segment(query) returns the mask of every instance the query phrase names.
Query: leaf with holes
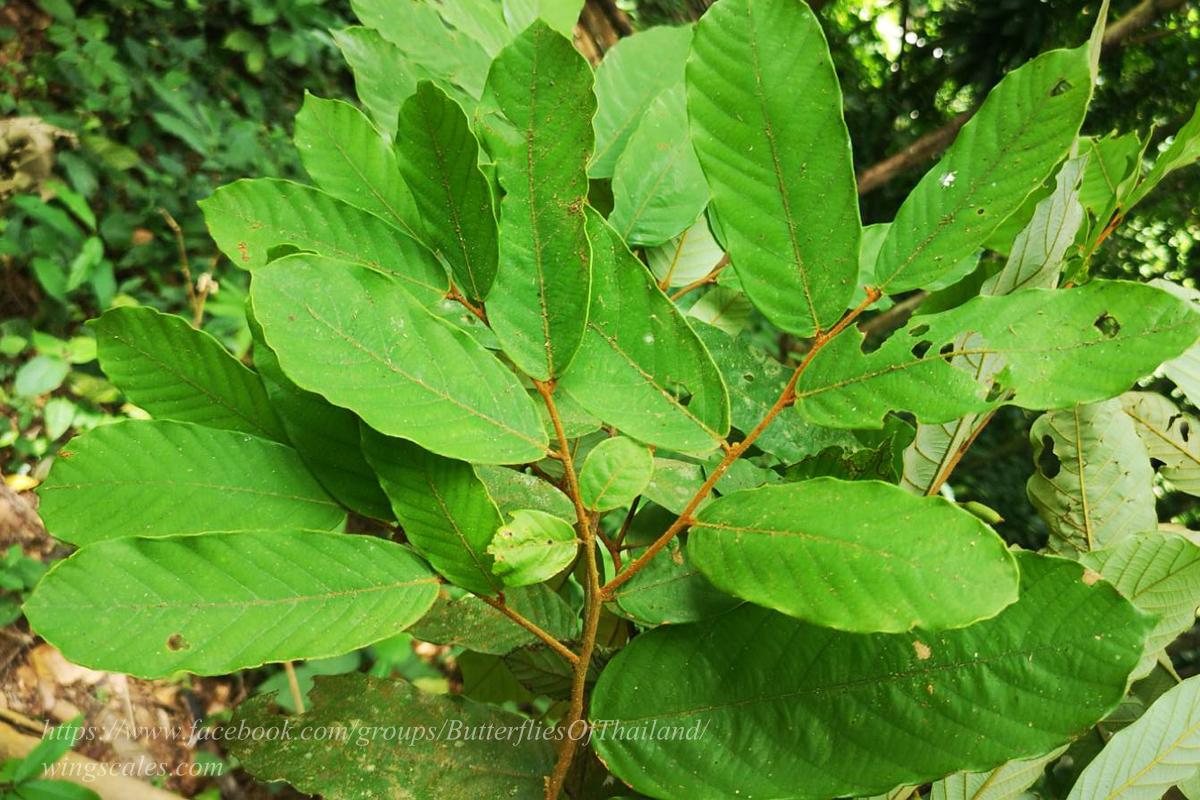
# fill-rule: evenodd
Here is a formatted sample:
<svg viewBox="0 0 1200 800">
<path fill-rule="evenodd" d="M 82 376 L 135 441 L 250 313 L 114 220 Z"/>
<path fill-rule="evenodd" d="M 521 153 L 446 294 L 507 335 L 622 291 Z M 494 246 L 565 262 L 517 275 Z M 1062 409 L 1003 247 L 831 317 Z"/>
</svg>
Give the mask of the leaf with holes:
<svg viewBox="0 0 1200 800">
<path fill-rule="evenodd" d="M 213 533 L 200 536 L 119 539 L 88 546 L 53 567 L 23 608 L 33 627 L 75 664 L 147 678 L 162 678 L 181 671 L 214 676 L 271 662 L 318 658 L 342 654 L 398 633 L 429 610 L 437 594 L 437 577 L 406 548 L 381 539 L 343 534 L 280 530 L 268 532 Z"/>
<path fill-rule="evenodd" d="M 1144 392 L 1128 392 L 1120 398 L 1126 414 L 1132 419 L 1150 457 L 1160 464 L 1160 474 L 1178 489 L 1194 496 L 1200 496 L 1200 439 L 1194 435 L 1200 428 L 1200 423 L 1192 415 L 1183 413 L 1168 399 L 1160 395 Z"/>
</svg>

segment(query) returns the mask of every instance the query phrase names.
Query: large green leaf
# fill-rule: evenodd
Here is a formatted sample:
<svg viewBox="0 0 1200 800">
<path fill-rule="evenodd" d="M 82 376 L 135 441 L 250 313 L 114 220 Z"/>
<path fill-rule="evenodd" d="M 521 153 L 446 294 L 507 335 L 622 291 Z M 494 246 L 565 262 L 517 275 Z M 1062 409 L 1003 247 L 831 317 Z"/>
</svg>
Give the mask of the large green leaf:
<svg viewBox="0 0 1200 800">
<path fill-rule="evenodd" d="M 1100 753 L 1082 772 L 1068 796 L 1069 800 L 1159 800 L 1175 784 L 1191 778 L 1200 767 L 1200 677 L 1191 677 L 1158 698 L 1138 720 L 1115 734 Z"/>
<path fill-rule="evenodd" d="M 1004 295 L 1023 288 L 1053 288 L 1057 286 L 1067 252 L 1073 244 L 1085 215 L 1079 200 L 1081 175 L 1086 159 L 1069 160 L 1058 173 L 1054 192 L 1037 203 L 1030 221 L 1016 236 L 1008 258 L 1002 270 L 983 284 L 979 293 L 987 295 Z M 960 451 L 969 444 L 988 419 L 986 415 L 968 414 L 953 421 L 937 424 L 919 424 L 912 444 L 904 451 L 903 487 L 924 495 L 941 485 L 953 468 Z M 952 359 L 950 363 L 974 376 L 977 381 L 989 383 L 1003 365 L 1003 360 L 990 354 L 971 354 Z M 963 333 L 958 340 L 959 347 L 969 346 L 975 336 L 971 333 Z"/>
<path fill-rule="evenodd" d="M 275 355 L 263 340 L 260 326 L 250 312 L 250 325 L 254 340 L 254 362 L 261 375 L 272 405 L 287 434 L 288 439 L 310 471 L 333 497 L 348 508 L 366 517 L 389 521 L 394 519 L 390 504 L 362 451 L 359 432 L 361 422 L 351 411 L 331 404 L 320 395 L 300 389 L 283 372 Z"/>
<path fill-rule="evenodd" d="M 430 306 L 444 298 L 449 286 L 446 272 L 429 251 L 404 233 L 371 214 L 340 201 L 316 188 L 281 180 L 258 179 L 238 181 L 222 187 L 200 203 L 211 235 L 221 249 L 234 264 L 254 271 L 275 257 L 296 250 L 312 252 L 389 273 L 397 277 L 423 304 Z"/>
<path fill-rule="evenodd" d="M 354 26 L 330 32 L 334 41 L 354 74 L 356 92 L 380 131 L 390 139 L 394 136 L 398 111 L 403 102 L 414 92 L 418 81 L 432 79 L 436 77 L 422 66 L 413 62 L 398 46 L 387 40 L 376 29 Z"/>
<path fill-rule="evenodd" d="M 1067 556 L 1111 545 L 1135 533 L 1156 528 L 1157 522 L 1152 470 L 1145 446 L 1138 437 L 1133 421 L 1123 412 L 1119 399 L 1048 412 L 1035 421 L 1030 433 L 1036 470 L 1027 483 L 1028 496 L 1050 529 L 1049 548 Z"/>
<path fill-rule="evenodd" d="M 460 0 L 453 3 L 436 3 L 436 10 L 447 24 L 478 42 L 490 56 L 494 56 L 513 37 L 505 22 L 502 6 L 494 0 Z"/>
<path fill-rule="evenodd" d="M 470 464 L 431 453 L 410 442 L 385 436 L 363 426 L 362 437 L 366 457 L 374 468 L 410 543 L 443 575 L 452 582 L 478 594 L 495 594 L 502 585 L 492 572 L 493 561 L 486 551 L 497 529 L 503 521 L 498 510 Z"/>
<path fill-rule="evenodd" d="M 638 636 L 607 665 L 594 690 L 589 717 L 601 721 L 593 740 L 600 756 L 616 775 L 650 797 L 713 799 L 740 796 L 806 798 L 873 794 L 901 784 L 919 784 L 959 770 L 983 771 L 1013 759 L 1041 755 L 1083 732 L 1117 705 L 1124 694 L 1127 675 L 1137 662 L 1150 621 L 1105 582 L 1085 580 L 1084 567 L 1063 559 L 1019 553 L 1021 599 L 994 618 L 963 629 L 935 633 L 855 634 L 820 628 L 749 604 L 701 624 L 661 627 Z M 689 740 L 677 735 L 689 731 L 699 732 Z"/>
<path fill-rule="evenodd" d="M 127 308 L 112 309 L 93 323 L 100 365 L 111 381 L 118 386 L 129 400 L 156 417 L 248 433 L 279 441 L 286 441 L 286 436 L 276 416 L 260 377 L 235 358 L 215 338 L 193 328 L 179 316 L 160 313 L 152 308 Z"/>
<path fill-rule="evenodd" d="M 430 608 L 437 594 L 437 578 L 422 561 L 402 546 L 375 537 L 283 530 L 158 538 L 128 538 L 90 545 L 53 567 L 24 606 L 32 626 L 72 661 L 95 668 L 157 679 L 181 670 L 214 676 L 277 661 L 328 657 L 346 653 L 402 631 Z"/>
<path fill-rule="evenodd" d="M 597 108 L 594 121 L 595 150 L 589 170 L 593 178 L 612 177 L 616 163 L 653 101 L 666 90 L 684 83 L 684 68 L 692 38 L 692 28 L 688 26 L 658 26 L 619 40 L 606 54 L 596 71 Z"/>
<path fill-rule="evenodd" d="M 1200 497 L 1200 437 L 1194 435 L 1200 428 L 1200 421 L 1191 415 L 1183 413 L 1168 399 L 1157 393 L 1129 392 L 1120 398 L 1125 411 L 1132 419 L 1150 457 L 1161 463 L 1160 472 L 1174 487 L 1191 495 Z"/>
<path fill-rule="evenodd" d="M 1010 402 L 1031 409 L 1058 408 L 1115 397 L 1166 360 L 1177 356 L 1200 336 L 1200 317 L 1183 301 L 1151 286 L 1120 281 L 1097 281 L 1069 290 L 1030 289 L 999 297 L 983 296 L 943 313 L 918 316 L 871 354 L 861 353 L 862 334 L 851 328 L 818 353 L 798 383 L 797 405 L 812 422 L 839 427 L 877 427 L 889 409 L 909 410 L 922 422 L 943 422 Z M 952 364 L 956 356 L 999 356 L 992 379 L 981 384 L 976 375 Z"/>
<path fill-rule="evenodd" d="M 446 457 L 489 463 L 522 463 L 542 458 L 548 441 L 532 403 L 515 376 L 467 334 L 432 316 L 398 283 L 382 274 L 349 264 L 309 255 L 293 255 L 276 261 L 255 273 L 251 288 L 252 302 L 266 339 L 288 377 L 298 385 L 358 414 L 367 424 L 385 434 L 406 438 Z"/>
<path fill-rule="evenodd" d="M 358 109 L 340 100 L 329 100 L 306 94 L 304 104 L 296 117 L 294 140 L 305 169 L 319 187 L 340 200 L 376 215 L 419 241 L 423 241 L 424 231 L 416 199 L 401 174 L 393 150 L 379 132 Z"/>
<path fill-rule="evenodd" d="M 654 463 L 651 450 L 626 437 L 618 436 L 603 440 L 588 453 L 580 473 L 579 480 L 581 496 L 586 507 L 595 511 L 604 511 L 627 506 L 644 491 L 653 475 Z"/>
<path fill-rule="evenodd" d="M 1026 197 L 1045 180 L 1073 146 L 1092 94 L 1087 46 L 1071 50 L 1055 50 L 1044 54 L 1008 74 L 989 94 L 982 107 L 962 129 L 939 163 L 929 170 L 902 205 L 882 245 L 874 271 L 875 281 L 889 293 L 927 286 L 979 248 L 998 226 L 1022 205 Z"/>
<path fill-rule="evenodd" d="M 807 5 L 793 0 L 721 0 L 698 23 L 687 68 L 687 90 L 693 143 L 707 179 L 724 234 L 723 240 L 747 295 L 773 324 L 803 336 L 828 328 L 842 315 L 855 288 L 861 228 L 848 132 L 842 114 L 842 95 L 821 26 Z"/>
<path fill-rule="evenodd" d="M 638 127 L 617 162 L 612 181 L 614 207 L 609 221 L 627 243 L 640 245 L 658 245 L 685 231 L 703 211 L 708 202 L 708 187 L 690 142 L 684 87 L 680 84 L 665 91 L 651 103 Z"/>
<path fill-rule="evenodd" d="M 593 241 L 594 287 L 588 330 L 578 357 L 579 367 L 566 373 L 561 385 L 588 411 L 641 441 L 685 452 L 711 451 L 729 430 L 729 401 L 722 378 L 709 354 L 673 303 L 659 290 L 650 274 L 597 214 L 589 214 L 589 233 Z"/>
<path fill-rule="evenodd" d="M 168 421 L 126 421 L 97 428 L 70 441 L 60 453 L 50 474 L 39 489 L 40 513 L 50 534 L 79 546 L 127 536 L 160 536 L 217 531 L 296 529 L 334 529 L 344 522 L 344 513 L 310 474 L 294 450 L 283 445 L 242 433 Z"/>
<path fill-rule="evenodd" d="M 467 594 L 456 597 L 443 588 L 430 611 L 408 630 L 412 635 L 424 641 L 464 648 L 479 653 L 502 655 L 538 642 L 536 637 L 475 595 Z M 505 590 L 505 604 L 561 641 L 578 638 L 580 625 L 579 615 L 565 600 L 544 584 L 525 587 L 511 587 Z"/>
<path fill-rule="evenodd" d="M 699 512 L 688 539 L 688 557 L 716 587 L 744 599 L 826 627 L 863 632 L 903 632 L 918 626 L 927 629 L 957 628 L 993 616 L 1017 599 L 1018 571 L 1002 539 L 977 518 L 941 498 L 919 498 L 883 482 L 819 479 L 735 492 L 714 501 Z"/>
<path fill-rule="evenodd" d="M 413 193 L 429 245 L 448 262 L 457 282 L 471 298 L 485 298 L 495 277 L 497 260 L 497 232 L 490 189 L 478 165 L 479 145 L 461 108 L 432 83 L 422 82 L 401 109 L 398 121 L 396 155 L 399 171 Z"/>
<path fill-rule="evenodd" d="M 1147 674 L 1164 648 L 1193 625 L 1200 602 L 1200 548 L 1184 536 L 1164 532 L 1153 531 L 1131 536 L 1116 544 L 1081 556 L 1082 563 L 1098 572 L 1139 608 L 1156 616 L 1155 625 L 1146 643 L 1145 653 L 1135 675 Z"/>
<path fill-rule="evenodd" d="M 592 146 L 591 118 L 595 110 L 591 69 L 566 39 L 538 20 L 503 49 L 496 59 L 488 76 L 483 123 L 486 141 L 497 166 L 497 176 L 505 193 L 500 205 L 498 274 L 487 304 L 489 320 L 506 353 L 529 377 L 544 380 L 561 376 L 579 348 L 587 321 L 591 279 L 590 258 L 584 210 L 588 188 L 586 162 Z"/>
<path fill-rule="evenodd" d="M 233 750 L 247 770 L 263 780 L 285 780 L 303 792 L 318 794 L 327 800 L 363 800 L 367 798 L 440 798 L 444 800 L 478 800 L 482 798 L 541 798 L 544 778 L 554 764 L 553 735 L 535 721 L 469 700 L 423 693 L 406 682 L 353 674 L 317 678 L 310 699 L 310 710 L 301 717 L 283 718 L 272 710 L 270 696 L 258 696 L 240 705 L 233 724 L 277 734 L 273 737 L 239 739 Z M 511 736 L 488 735 L 486 731 L 507 731 Z M 286 725 L 291 736 L 279 735 Z M 340 732 L 344 738 L 332 738 L 331 732 Z"/>
</svg>

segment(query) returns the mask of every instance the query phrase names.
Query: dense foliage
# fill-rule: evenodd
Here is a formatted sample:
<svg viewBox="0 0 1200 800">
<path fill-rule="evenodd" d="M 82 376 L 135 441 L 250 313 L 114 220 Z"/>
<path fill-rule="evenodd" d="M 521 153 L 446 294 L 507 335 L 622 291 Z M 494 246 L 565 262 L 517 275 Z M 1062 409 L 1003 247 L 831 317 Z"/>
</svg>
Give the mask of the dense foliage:
<svg viewBox="0 0 1200 800">
<path fill-rule="evenodd" d="M 1015 797 L 1032 785 L 1049 798 L 1156 797 L 1172 786 L 1195 793 L 1198 677 L 1180 681 L 1163 650 L 1191 626 L 1200 598 L 1200 544 L 1159 524 L 1155 491 L 1200 495 L 1195 422 L 1177 403 L 1200 401 L 1200 293 L 1173 282 L 1098 278 L 1094 255 L 1150 192 L 1200 158 L 1200 113 L 1154 152 L 1149 134 L 1083 136 L 1099 73 L 1107 3 L 1079 41 L 1013 66 L 886 223 L 863 226 L 842 91 L 822 26 L 808 6 L 791 0 L 719 0 L 695 26 L 649 28 L 619 43 L 594 72 L 569 41 L 579 3 L 356 1 L 361 24 L 333 35 L 352 69 L 360 107 L 310 93 L 295 118 L 294 144 L 311 184 L 272 176 L 228 183 L 200 202 L 210 234 L 230 263 L 246 272 L 253 369 L 187 320 L 145 307 L 113 307 L 89 325 L 104 375 L 148 417 L 98 427 L 70 441 L 38 492 L 48 531 L 79 549 L 42 578 L 24 608 L 33 629 L 78 664 L 145 677 L 221 674 L 269 663 L 341 656 L 401 633 L 461 649 L 461 697 L 427 693 L 404 681 L 352 674 L 317 680 L 300 730 L 349 729 L 343 742 L 305 736 L 236 742 L 235 753 L 253 774 L 325 796 L 822 798 L 852 796 Z M 1033 414 L 1027 499 L 1048 530 L 1044 549 L 1010 547 L 991 508 L 947 498 L 947 480 L 996 414 Z M 284 726 L 269 695 L 242 704 L 239 723 Z M 929 293 L 921 315 L 874 328 L 912 293 Z"/>
</svg>

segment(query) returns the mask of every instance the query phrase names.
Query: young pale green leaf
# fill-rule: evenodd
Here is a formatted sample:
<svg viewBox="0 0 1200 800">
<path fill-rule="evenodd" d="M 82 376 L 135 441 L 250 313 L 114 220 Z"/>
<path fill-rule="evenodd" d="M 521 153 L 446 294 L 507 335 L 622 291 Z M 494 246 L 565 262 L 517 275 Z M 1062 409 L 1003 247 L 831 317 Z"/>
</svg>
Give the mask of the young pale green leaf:
<svg viewBox="0 0 1200 800">
<path fill-rule="evenodd" d="M 650 274 L 597 214 L 589 213 L 589 231 L 593 244 L 594 277 L 593 300 L 583 344 L 578 357 L 579 367 L 564 375 L 561 385 L 589 412 L 643 442 L 686 452 L 705 452 L 714 449 L 729 430 L 729 400 L 720 373 L 703 345 L 673 303 L 658 288 Z"/>
<path fill-rule="evenodd" d="M 691 498 L 704 482 L 705 477 L 703 469 L 699 464 L 679 460 L 656 457 L 654 473 L 644 492 L 646 497 L 660 506 L 676 514 L 680 514 Z"/>
<path fill-rule="evenodd" d="M 510 30 L 516 33 L 526 30 L 535 20 L 541 20 L 553 30 L 566 37 L 572 36 L 574 28 L 580 17 L 584 0 L 502 0 L 503 13 Z"/>
<path fill-rule="evenodd" d="M 232 749 L 246 769 L 263 780 L 284 780 L 305 793 L 318 794 L 327 800 L 363 800 L 367 798 L 437 797 L 443 800 L 478 800 L 482 798 L 540 798 L 544 779 L 554 764 L 553 735 L 536 722 L 486 705 L 454 697 L 423 693 L 406 682 L 353 674 L 317 678 L 310 696 L 310 709 L 303 717 L 283 718 L 272 707 L 270 696 L 257 696 L 239 705 L 233 724 L 276 734 L 272 737 L 239 739 Z M 512 737 L 477 735 L 484 730 L 511 731 Z M 341 731 L 345 739 L 331 739 L 330 731 Z M 291 735 L 281 736 L 285 724 Z"/>
<path fill-rule="evenodd" d="M 292 382 L 358 414 L 369 426 L 385 434 L 406 438 L 442 456 L 486 463 L 523 463 L 543 457 L 548 441 L 532 403 L 515 376 L 467 334 L 428 313 L 399 283 L 382 274 L 346 263 L 308 255 L 293 255 L 276 261 L 255 273 L 251 288 L 252 301 L 267 342 Z"/>
<path fill-rule="evenodd" d="M 501 612 L 474 595 L 466 594 L 456 597 L 443 588 L 430 611 L 408 629 L 413 636 L 423 641 L 463 648 L 479 653 L 504 655 L 517 649 L 537 643 L 538 639 Z M 578 638 L 580 625 L 578 613 L 560 596 L 543 583 L 525 587 L 511 587 L 505 590 L 505 603 L 510 608 L 560 640 Z"/>
<path fill-rule="evenodd" d="M 719 615 L 741 604 L 741 600 L 717 589 L 704 577 L 690 560 L 682 543 L 677 539 L 671 542 L 666 552 L 648 562 L 645 568 L 616 590 L 613 600 L 619 612 L 642 627 L 693 622 Z M 630 558 L 636 558 L 641 551 L 635 550 L 630 552 Z M 662 530 L 674 517 L 670 515 Z"/>
<path fill-rule="evenodd" d="M 1200 160 L 1200 102 L 1198 102 L 1192 116 L 1174 136 L 1169 146 L 1159 155 L 1151 169 L 1133 191 L 1126 204 L 1127 209 L 1140 201 L 1170 173 Z"/>
<path fill-rule="evenodd" d="M 554 515 L 536 510 L 525 509 L 512 512 L 510 521 L 497 529 L 487 552 L 494 560 L 492 570 L 508 586 L 526 586 L 543 582 L 562 571 L 574 560 L 578 547 L 578 542 L 571 524 Z"/>
<path fill-rule="evenodd" d="M 733 288 L 725 286 L 718 286 L 705 291 L 688 309 L 687 316 L 719 329 L 729 336 L 737 336 L 746 328 L 753 313 L 754 307 L 743 293 Z"/>
<path fill-rule="evenodd" d="M 501 512 L 506 515 L 522 509 L 533 509 L 552 514 L 572 524 L 576 521 L 575 507 L 569 497 L 555 486 L 539 477 L 508 468 L 480 464 L 475 466 L 475 471 Z"/>
<path fill-rule="evenodd" d="M 425 234 L 420 211 L 413 193 L 401 175 L 394 152 L 385 138 L 357 108 L 343 101 L 325 99 L 306 94 L 304 104 L 296 117 L 294 140 L 305 169 L 317 185 L 334 197 L 355 207 L 374 214 L 418 241 L 424 241 Z"/>
<path fill-rule="evenodd" d="M 651 103 L 616 164 L 612 181 L 614 205 L 609 221 L 625 241 L 633 245 L 659 245 L 686 230 L 703 211 L 708 202 L 708 187 L 690 142 L 684 89 L 681 83 L 665 91 Z"/>
<path fill-rule="evenodd" d="M 241 180 L 222 187 L 200 203 L 210 232 L 217 245 L 235 265 L 254 271 L 274 258 L 297 250 L 315 253 L 392 274 L 427 307 L 444 298 L 449 286 L 446 272 L 429 251 L 412 238 L 372 214 L 342 202 L 315 188 L 280 179 Z"/>
<path fill-rule="evenodd" d="M 880 251 L 874 272 L 875 282 L 888 293 L 923 287 L 933 282 L 980 247 L 994 231 L 1047 178 L 1073 146 L 1092 94 L 1087 45 L 1073 50 L 1055 50 L 1042 55 L 1008 74 L 989 94 L 982 107 L 962 129 L 946 154 L 922 179 L 898 211 Z"/>
<path fill-rule="evenodd" d="M 1066 748 L 1059 748 L 1048 754 L 1034 758 L 1011 761 L 986 772 L 956 773 L 934 783 L 930 789 L 929 800 L 1021 800 L 1028 796 L 1025 791 L 1040 778 L 1048 765 L 1062 755 Z"/>
<path fill-rule="evenodd" d="M 213 337 L 190 326 L 180 316 L 163 314 L 152 308 L 114 308 L 92 323 L 101 368 L 130 401 L 155 417 L 248 433 L 283 442 L 287 439 L 259 377 L 235 358 Z"/>
<path fill-rule="evenodd" d="M 1200 768 L 1200 677 L 1191 677 L 1158 698 L 1137 721 L 1117 732 L 1100 753 L 1082 772 L 1068 796 L 1069 800 L 1159 800 L 1175 784 L 1191 778 Z"/>
<path fill-rule="evenodd" d="M 428 611 L 437 595 L 437 577 L 405 547 L 377 538 L 342 534 L 279 530 L 268 532 L 215 533 L 199 536 L 119 539 L 88 546 L 55 565 L 23 607 L 33 627 L 75 664 L 147 678 L 162 678 L 179 671 L 216 675 L 279 661 L 329 657 L 352 651 L 402 631 Z"/>
<path fill-rule="evenodd" d="M 478 594 L 493 595 L 501 589 L 500 581 L 492 574 L 493 562 L 486 550 L 502 520 L 499 512 L 484 486 L 468 463 L 433 454 L 410 442 L 385 436 L 363 426 L 362 438 L 365 455 L 375 470 L 410 543 L 449 581 Z"/>
<path fill-rule="evenodd" d="M 842 315 L 855 286 L 861 228 L 848 133 L 842 115 L 842 95 L 821 26 L 807 5 L 793 0 L 721 0 L 697 24 L 686 76 L 692 139 L 721 219 L 726 247 L 746 293 L 769 320 L 782 329 L 804 336 L 829 327 Z"/>
<path fill-rule="evenodd" d="M 1184 354 L 1162 365 L 1162 371 L 1184 394 L 1192 405 L 1200 408 L 1200 342 L 1187 350 Z M 1188 301 L 1194 309 L 1200 310 L 1200 291 L 1162 279 L 1155 279 L 1149 283 L 1172 293 Z"/>
<path fill-rule="evenodd" d="M 1097 281 L 1069 290 L 1031 289 L 1000 297 L 983 296 L 943 313 L 918 316 L 871 354 L 861 353 L 862 336 L 854 328 L 833 341 L 814 358 L 797 385 L 797 405 L 811 421 L 837 427 L 877 427 L 889 409 L 909 410 L 922 422 L 944 422 L 1009 402 L 1030 409 L 1060 408 L 1114 397 L 1166 360 L 1177 356 L 1200 336 L 1200 317 L 1183 301 L 1154 287 L 1119 281 Z M 976 375 L 952 364 L 956 356 L 998 356 L 993 377 L 981 383 Z"/>
<path fill-rule="evenodd" d="M 502 6 L 493 0 L 460 0 L 453 3 L 439 3 L 435 5 L 437 12 L 448 25 L 479 43 L 490 57 L 494 57 L 513 37 L 505 22 Z"/>
<path fill-rule="evenodd" d="M 352 9 L 363 24 L 379 32 L 385 39 L 398 47 L 408 61 L 434 76 L 444 85 L 459 87 L 469 95 L 476 98 L 480 95 L 491 58 L 484 48 L 472 38 L 452 29 L 444 23 L 439 14 L 440 3 L 431 3 L 420 0 L 352 0 Z"/>
<path fill-rule="evenodd" d="M 1194 496 L 1200 496 L 1200 438 L 1193 435 L 1200 430 L 1200 422 L 1190 415 L 1183 413 L 1168 399 L 1157 393 L 1130 392 L 1120 397 L 1125 413 L 1131 417 L 1150 457 L 1162 464 L 1159 472 L 1176 488 Z"/>
<path fill-rule="evenodd" d="M 655 798 L 751 796 L 797 798 L 867 795 L 902 784 L 915 785 L 961 770 L 984 771 L 1014 759 L 1041 755 L 1082 733 L 1119 703 L 1151 622 L 1105 582 L 1085 580 L 1084 567 L 1064 559 L 1021 553 L 1017 557 L 1021 575 L 1020 599 L 997 616 L 966 628 L 935 633 L 855 634 L 817 627 L 749 604 L 702 624 L 661 627 L 638 636 L 608 664 L 594 690 L 589 717 L 600 722 L 593 739 L 600 757 L 616 775 L 642 793 Z M 680 734 L 697 731 L 690 739 L 627 735 L 631 729 L 648 730 L 651 725 Z M 1054 686 L 1053 698 L 1030 692 L 1033 686 Z M 605 735 L 605 729 L 618 723 L 626 735 Z"/>
<path fill-rule="evenodd" d="M 783 391 L 791 374 L 782 364 L 743 337 L 733 337 L 708 325 L 696 325 L 696 331 L 717 364 L 729 389 L 733 426 L 744 432 L 752 430 L 765 415 Z M 823 427 L 806 422 L 798 413 L 778 416 L 754 443 L 758 448 L 777 457 L 786 464 L 793 464 L 833 446 L 841 446 L 848 450 L 861 446 L 858 440 L 848 431 Z"/>
<path fill-rule="evenodd" d="M 292 448 L 242 433 L 168 421 L 125 421 L 95 429 L 72 440 L 59 455 L 47 480 L 39 487 L 40 513 L 50 534 L 79 546 L 130 536 L 162 536 L 220 531 L 338 528 L 346 516 L 312 476 Z"/>
<path fill-rule="evenodd" d="M 254 338 L 254 363 L 261 376 L 271 403 L 292 445 L 311 472 L 331 495 L 349 509 L 369 518 L 390 521 L 394 519 L 390 504 L 362 451 L 359 433 L 360 421 L 351 411 L 331 404 L 319 395 L 299 388 L 282 372 L 275 355 L 263 340 L 261 329 L 253 315 L 249 313 L 251 331 Z"/>
<path fill-rule="evenodd" d="M 506 353 L 521 370 L 534 379 L 545 380 L 561 376 L 579 348 L 587 322 L 591 280 L 590 257 L 584 210 L 587 192 L 586 161 L 592 146 L 591 118 L 595 109 L 589 65 L 566 39 L 538 20 L 503 49 L 493 64 L 488 77 L 483 123 L 485 138 L 497 166 L 498 179 L 505 193 L 500 205 L 499 242 L 499 268 L 487 307 L 489 320 Z"/>
<path fill-rule="evenodd" d="M 1162 531 L 1153 531 L 1131 536 L 1110 547 L 1083 554 L 1079 559 L 1087 566 L 1097 571 L 1140 609 L 1156 616 L 1155 625 L 1146 643 L 1145 652 L 1135 676 L 1149 673 L 1163 649 L 1193 625 L 1200 602 L 1200 548 L 1183 536 Z"/>
<path fill-rule="evenodd" d="M 1138 531 L 1153 530 L 1157 525 L 1152 469 L 1147 451 L 1137 434 L 1133 421 L 1123 412 L 1119 399 L 1044 413 L 1032 426 L 1030 435 L 1036 471 L 1027 482 L 1028 497 L 1050 529 L 1049 549 L 1070 556 L 1114 544 Z"/>
<path fill-rule="evenodd" d="M 683 286 L 709 275 L 721 262 L 724 253 L 710 232 L 707 220 L 702 218 L 672 240 L 660 246 L 646 249 L 647 262 L 653 275 L 662 287 Z"/>
<path fill-rule="evenodd" d="M 406 56 L 404 52 L 374 29 L 355 26 L 331 32 L 332 38 L 353 72 L 357 95 L 370 114 L 376 126 L 389 139 L 394 137 L 398 112 L 401 105 L 415 90 L 418 81 L 436 78 L 429 71 Z"/>
<path fill-rule="evenodd" d="M 624 436 L 617 436 L 603 441 L 591 450 L 585 460 L 579 476 L 580 490 L 585 506 L 594 511 L 605 511 L 626 506 L 642 493 L 653 476 L 654 462 L 650 449 Z"/>
<path fill-rule="evenodd" d="M 401 108 L 397 130 L 396 158 L 400 174 L 412 192 L 421 217 L 427 241 L 433 250 L 448 262 L 456 281 L 467 295 L 478 300 L 486 296 L 495 277 L 497 261 L 497 231 L 490 188 L 478 165 L 479 145 L 461 108 L 432 83 L 422 82 Z"/>
<path fill-rule="evenodd" d="M 1018 576 L 1016 566 L 1003 541 L 980 520 L 941 498 L 917 498 L 895 486 L 875 481 L 848 481 L 822 478 L 725 494 L 699 512 L 688 539 L 688 554 L 692 562 L 716 587 L 741 598 L 826 627 L 859 632 L 903 632 L 918 626 L 927 629 L 959 628 L 993 616 L 1017 599 Z"/>
<path fill-rule="evenodd" d="M 634 36 L 621 39 L 606 54 L 596 71 L 597 110 L 594 121 L 595 149 L 588 173 L 594 178 L 612 178 L 618 160 L 654 100 L 672 87 L 681 86 L 684 80 L 684 68 L 692 39 L 692 28 L 688 26 L 658 26 L 639 32 Z"/>
</svg>

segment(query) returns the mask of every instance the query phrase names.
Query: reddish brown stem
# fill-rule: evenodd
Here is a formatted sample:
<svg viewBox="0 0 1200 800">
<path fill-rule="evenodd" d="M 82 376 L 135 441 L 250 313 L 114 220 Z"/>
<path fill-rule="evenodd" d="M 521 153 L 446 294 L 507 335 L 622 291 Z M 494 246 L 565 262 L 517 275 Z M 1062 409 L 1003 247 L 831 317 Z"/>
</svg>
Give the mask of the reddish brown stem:
<svg viewBox="0 0 1200 800">
<path fill-rule="evenodd" d="M 563 643 L 527 618 L 507 605 L 503 600 L 483 595 L 478 595 L 485 603 L 499 611 L 512 621 L 541 640 L 574 666 L 578 661 L 578 656 L 566 647 Z"/>
</svg>

